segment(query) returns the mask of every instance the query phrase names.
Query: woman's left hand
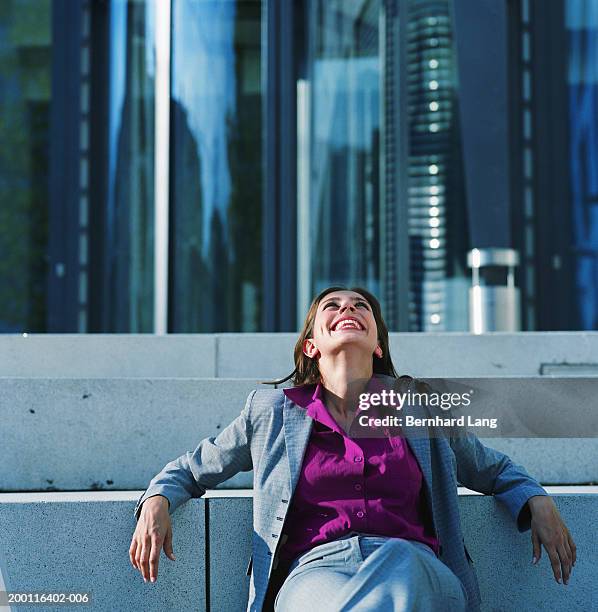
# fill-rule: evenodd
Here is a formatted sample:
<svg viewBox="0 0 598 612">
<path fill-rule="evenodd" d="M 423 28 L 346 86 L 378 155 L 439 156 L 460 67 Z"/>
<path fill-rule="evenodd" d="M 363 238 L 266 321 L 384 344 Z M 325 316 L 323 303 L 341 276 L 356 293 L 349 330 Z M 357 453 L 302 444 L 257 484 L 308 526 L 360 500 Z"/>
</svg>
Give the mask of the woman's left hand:
<svg viewBox="0 0 598 612">
<path fill-rule="evenodd" d="M 576 561 L 576 546 L 567 527 L 561 517 L 552 498 L 548 496 L 533 496 L 528 501 L 531 514 L 531 535 L 533 547 L 533 556 L 532 563 L 537 565 L 541 556 L 541 548 L 543 544 L 551 563 L 555 579 L 560 585 L 562 577 L 564 585 L 568 584 L 569 578 Z"/>
</svg>

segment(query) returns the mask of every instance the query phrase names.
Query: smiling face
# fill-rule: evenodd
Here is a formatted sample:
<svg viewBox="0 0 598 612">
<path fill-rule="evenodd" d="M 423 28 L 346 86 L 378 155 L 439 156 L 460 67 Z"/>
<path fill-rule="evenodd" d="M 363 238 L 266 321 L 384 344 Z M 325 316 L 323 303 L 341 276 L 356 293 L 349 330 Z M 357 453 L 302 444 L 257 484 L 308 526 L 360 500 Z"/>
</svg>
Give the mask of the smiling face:
<svg viewBox="0 0 598 612">
<path fill-rule="evenodd" d="M 362 351 L 371 357 L 378 345 L 377 325 L 370 305 L 366 299 L 358 293 L 351 291 L 335 291 L 326 295 L 319 303 L 314 320 L 312 337 L 305 340 L 303 350 L 306 355 L 313 358 L 330 355 L 349 348 L 358 351 Z"/>
</svg>

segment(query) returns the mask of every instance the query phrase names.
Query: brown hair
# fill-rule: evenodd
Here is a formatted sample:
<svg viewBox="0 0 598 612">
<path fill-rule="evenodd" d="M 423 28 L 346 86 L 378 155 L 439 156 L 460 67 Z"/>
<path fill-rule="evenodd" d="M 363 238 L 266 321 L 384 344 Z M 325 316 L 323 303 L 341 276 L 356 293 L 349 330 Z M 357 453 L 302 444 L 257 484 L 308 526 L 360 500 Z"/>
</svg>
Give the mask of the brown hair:
<svg viewBox="0 0 598 612">
<path fill-rule="evenodd" d="M 317 362 L 303 353 L 303 344 L 305 339 L 312 337 L 315 318 L 319 304 L 327 294 L 337 291 L 353 291 L 363 296 L 370 305 L 377 327 L 378 341 L 383 353 L 382 357 L 373 356 L 373 372 L 383 374 L 397 378 L 398 376 L 396 372 L 390 355 L 388 331 L 387 327 L 382 316 L 380 304 L 374 295 L 361 287 L 354 287 L 332 286 L 325 289 L 313 299 L 294 349 L 294 355 L 295 369 L 287 377 L 273 381 L 260 381 L 264 384 L 280 384 L 290 379 L 295 386 L 319 383 L 321 377 Z"/>
</svg>

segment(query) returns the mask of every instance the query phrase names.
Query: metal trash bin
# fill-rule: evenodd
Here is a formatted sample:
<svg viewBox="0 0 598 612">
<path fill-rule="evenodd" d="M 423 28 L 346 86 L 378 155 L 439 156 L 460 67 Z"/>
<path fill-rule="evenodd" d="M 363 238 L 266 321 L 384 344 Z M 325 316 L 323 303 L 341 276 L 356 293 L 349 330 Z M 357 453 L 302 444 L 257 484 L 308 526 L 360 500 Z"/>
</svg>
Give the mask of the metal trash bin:
<svg viewBox="0 0 598 612">
<path fill-rule="evenodd" d="M 516 250 L 508 248 L 489 248 L 479 249 L 475 248 L 468 253 L 467 262 L 472 271 L 472 286 L 469 290 L 469 323 L 470 331 L 475 334 L 497 331 L 515 332 L 521 330 L 520 305 L 520 291 L 515 285 L 514 271 L 519 262 L 519 256 Z"/>
</svg>

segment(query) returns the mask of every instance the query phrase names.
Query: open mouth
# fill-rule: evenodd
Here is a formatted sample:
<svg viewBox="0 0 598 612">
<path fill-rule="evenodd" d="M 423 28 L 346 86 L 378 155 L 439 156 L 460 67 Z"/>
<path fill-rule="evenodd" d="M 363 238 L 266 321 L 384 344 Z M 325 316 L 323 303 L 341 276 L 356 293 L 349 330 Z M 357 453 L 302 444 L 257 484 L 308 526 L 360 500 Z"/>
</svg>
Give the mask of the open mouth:
<svg viewBox="0 0 598 612">
<path fill-rule="evenodd" d="M 364 329 L 363 325 L 355 319 L 351 318 L 345 318 L 336 323 L 331 327 L 331 331 L 335 332 L 352 329 L 355 330 L 363 331 Z"/>
</svg>

